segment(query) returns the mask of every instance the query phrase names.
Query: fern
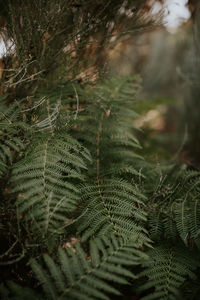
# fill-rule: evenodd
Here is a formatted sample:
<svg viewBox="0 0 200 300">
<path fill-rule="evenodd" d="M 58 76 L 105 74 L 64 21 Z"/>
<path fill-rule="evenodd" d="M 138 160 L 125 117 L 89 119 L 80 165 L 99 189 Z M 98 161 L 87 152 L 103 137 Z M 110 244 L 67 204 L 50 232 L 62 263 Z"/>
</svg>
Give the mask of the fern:
<svg viewBox="0 0 200 300">
<path fill-rule="evenodd" d="M 100 173 L 104 174 L 112 169 L 112 173 L 118 172 L 118 168 L 122 171 L 122 167 L 131 167 L 133 171 L 134 167 L 133 160 L 139 157 L 135 150 L 140 147 L 139 143 L 134 132 L 133 120 L 137 115 L 132 108 L 132 103 L 138 88 L 138 78 L 133 76 L 125 76 L 123 79 L 118 77 L 102 82 L 86 91 L 77 86 L 76 88 L 79 95 L 80 106 L 82 107 L 82 111 L 79 112 L 79 117 L 76 129 L 74 132 L 78 139 L 84 143 L 93 155 L 94 159 L 94 167 L 97 167 L 96 160 L 99 159 L 100 165 Z M 136 175 L 139 170 L 135 170 Z M 128 171 L 124 168 L 125 173 Z"/>
<path fill-rule="evenodd" d="M 92 185 L 88 184 L 82 187 L 82 198 L 86 203 L 86 212 L 81 220 L 81 223 L 79 229 L 82 235 L 82 241 L 92 236 L 106 235 L 112 232 L 121 236 L 127 237 L 140 242 L 140 246 L 144 243 L 148 243 L 147 233 L 142 224 L 146 221 L 146 214 L 143 201 L 144 197 L 135 187 L 124 180 L 117 178 L 112 178 L 99 183 L 99 185 L 95 184 Z"/>
<path fill-rule="evenodd" d="M 83 207 L 83 218 L 80 219 L 78 231 L 82 236 L 82 240 L 84 241 L 93 236 L 98 236 L 107 235 L 111 232 L 126 237 L 131 237 L 131 239 L 140 240 L 141 245 L 149 242 L 146 231 L 143 224 L 146 220 L 146 215 L 144 201 L 145 198 L 135 183 L 135 178 L 140 176 L 139 171 L 134 166 L 134 161 L 141 159 L 134 150 L 141 147 L 134 133 L 134 127 L 131 122 L 137 115 L 131 108 L 133 98 L 138 88 L 138 77 L 125 76 L 124 78 L 115 77 L 109 80 L 99 83 L 95 88 L 90 89 L 86 92 L 77 86 L 77 91 L 81 105 L 86 111 L 80 112 L 79 119 L 80 127 L 74 131 L 75 136 L 88 147 L 93 157 L 93 164 L 89 170 L 89 174 L 88 179 L 81 189 Z M 95 106 L 92 104 L 95 100 Z M 123 105 L 126 101 L 126 107 Z M 92 177 L 97 179 L 91 180 Z"/>
<path fill-rule="evenodd" d="M 36 249 L 36 245 L 49 250 L 43 256 L 44 260 L 35 259 L 35 253 L 31 252 L 31 267 L 43 289 L 43 294 L 40 289 L 31 297 L 32 290 L 28 288 L 24 289 L 14 282 L 8 281 L 5 285 L 1 285 L 0 291 L 4 298 L 17 299 L 32 297 L 39 299 L 110 299 L 109 294 L 120 295 L 117 284 L 128 284 L 139 275 L 145 283 L 140 285 L 139 291 L 149 294 L 143 299 L 175 299 L 181 296 L 181 286 L 189 284 L 188 275 L 193 279 L 198 264 L 194 254 L 193 245 L 200 247 L 199 238 L 200 231 L 199 180 L 199 172 L 189 172 L 182 168 L 175 172 L 175 166 L 155 168 L 143 160 L 137 153 L 140 146 L 135 134 L 135 129 L 132 122 L 136 115 L 131 106 L 138 84 L 137 78 L 126 77 L 122 80 L 116 77 L 84 90 L 81 85 L 67 85 L 66 90 L 65 101 L 58 100 L 51 90 L 40 102 L 31 103 L 23 111 L 16 103 L 7 110 L 3 108 L 4 115 L 1 120 L 2 138 L 5 142 L 0 146 L 3 165 L 0 169 L 2 176 L 10 169 L 9 189 L 17 207 L 18 232 L 16 236 L 20 239 L 20 233 L 24 228 L 28 237 L 22 248 L 27 252 L 30 246 Z M 84 251 L 79 243 L 69 243 L 70 235 L 84 243 Z M 144 252 L 151 244 L 151 240 L 156 242 L 153 250 L 147 251 L 149 260 Z M 56 255 L 54 250 L 58 247 L 54 239 L 62 244 Z M 178 244 L 182 239 L 186 247 L 181 248 Z M 168 246 L 162 243 L 163 238 L 167 240 Z M 74 92 L 78 103 L 74 104 Z M 191 253 L 185 248 L 190 247 Z M 66 110 L 60 114 L 60 109 Z M 26 128 L 32 129 L 26 133 Z M 28 123 L 23 122 L 24 117 Z M 3 263 L 5 258 L 3 253 Z"/>
<path fill-rule="evenodd" d="M 23 217 L 24 221 L 31 226 L 32 230 L 39 230 L 40 235 L 44 236 L 49 232 L 53 234 L 61 233 L 70 220 L 66 216 L 77 207 L 80 199 L 80 193 L 77 184 L 84 179 L 81 170 L 86 169 L 86 161 L 90 160 L 89 152 L 76 141 L 68 135 L 59 133 L 56 136 L 43 134 L 36 135 L 30 146 L 27 150 L 24 158 L 15 164 L 12 173 L 11 180 L 14 184 L 12 192 L 19 193 L 17 201 L 18 211 Z"/>
<path fill-rule="evenodd" d="M 9 95 L 0 96 L 0 171 L 1 224 L 3 240 L 0 256 L 0 264 L 9 267 L 3 275 L 3 282 L 0 286 L 0 293 L 3 299 L 112 299 L 111 295 L 120 296 L 120 285 L 131 285 L 136 292 L 138 285 L 143 299 L 189 299 L 188 294 L 194 286 L 193 298 L 198 296 L 199 261 L 198 257 L 200 246 L 200 204 L 199 199 L 200 187 L 199 172 L 188 172 L 187 167 L 167 166 L 153 166 L 145 161 L 139 154 L 140 146 L 133 120 L 139 115 L 134 111 L 133 102 L 140 87 L 140 80 L 138 76 L 115 77 L 97 81 L 94 75 L 100 74 L 97 65 L 103 65 L 107 51 L 102 51 L 107 44 L 118 41 L 112 36 L 117 31 L 119 38 L 130 28 L 142 28 L 141 17 L 146 16 L 145 0 L 121 1 L 94 1 L 85 6 L 86 1 L 26 1 L 26 4 L 9 0 L 7 4 L 2 4 L 3 12 L 1 18 L 4 39 L 15 44 L 15 53 L 2 58 L 1 67 L 1 94 L 8 91 Z M 92 83 L 86 82 L 88 77 L 95 79 Z"/>
<path fill-rule="evenodd" d="M 19 153 L 25 148 L 24 137 L 24 131 L 27 126 L 22 122 L 18 119 L 21 109 L 18 103 L 14 103 L 7 107 L 3 101 L 0 105 L 0 178 L 4 176 L 13 162 L 14 156 L 15 158 L 15 153 Z M 7 98 L 7 95 L 4 97 L 3 98 Z M 3 100 L 1 96 L 1 100 Z"/>
<path fill-rule="evenodd" d="M 199 298 L 200 291 L 199 282 L 199 272 L 198 272 L 196 277 L 195 280 L 189 280 L 182 286 L 181 291 L 181 298 L 185 300 L 198 300 Z"/>
<path fill-rule="evenodd" d="M 127 266 L 137 266 L 141 260 L 147 259 L 147 256 L 139 250 L 137 250 L 138 244 L 131 240 L 126 241 L 111 234 L 109 238 L 96 239 L 90 241 L 90 255 L 88 257 L 77 242 L 72 249 L 68 248 L 65 250 L 60 247 L 58 251 L 59 263 L 57 263 L 48 255 L 44 253 L 45 268 L 42 268 L 38 262 L 34 260 L 31 261 L 32 268 L 36 276 L 42 285 L 45 294 L 48 299 L 109 299 L 108 294 L 120 295 L 119 291 L 113 285 L 113 283 L 120 284 L 127 284 L 130 282 L 126 279 L 136 279 L 135 275 L 130 272 L 127 268 Z"/>
<path fill-rule="evenodd" d="M 39 299 L 37 300 L 43 299 L 41 296 L 32 289 L 20 286 L 12 281 L 8 281 L 6 285 L 3 284 L 3 282 L 0 286 L 0 294 L 3 300 L 11 299 L 16 300 L 16 299 L 21 300 L 19 299 L 25 300 L 29 299 L 32 300 Z"/>
<path fill-rule="evenodd" d="M 143 264 L 145 271 L 141 272 L 140 277 L 146 276 L 149 280 L 141 286 L 139 290 L 142 291 L 149 289 L 154 288 L 154 291 L 149 293 L 149 295 L 142 297 L 143 300 L 158 299 L 181 299 L 180 289 L 181 285 L 185 282 L 188 276 L 194 279 L 195 275 L 193 271 L 199 266 L 199 262 L 188 250 L 181 247 L 175 246 L 177 247 L 169 246 L 162 245 L 160 246 L 156 246 L 155 249 L 149 251 L 148 254 L 150 258 L 148 261 Z"/>
<path fill-rule="evenodd" d="M 161 181 L 159 173 L 157 178 L 153 179 L 160 182 L 153 188 L 151 199 L 148 204 L 148 208 L 149 212 L 148 217 L 148 224 L 150 231 L 151 239 L 161 240 L 163 237 L 174 241 L 178 238 L 182 239 L 187 247 L 193 240 L 199 248 L 200 209 L 199 205 L 200 205 L 198 197 L 199 193 L 199 174 L 195 172 L 196 173 L 179 168 L 175 173 L 174 166 L 166 171 L 162 171 L 162 179 Z"/>
</svg>

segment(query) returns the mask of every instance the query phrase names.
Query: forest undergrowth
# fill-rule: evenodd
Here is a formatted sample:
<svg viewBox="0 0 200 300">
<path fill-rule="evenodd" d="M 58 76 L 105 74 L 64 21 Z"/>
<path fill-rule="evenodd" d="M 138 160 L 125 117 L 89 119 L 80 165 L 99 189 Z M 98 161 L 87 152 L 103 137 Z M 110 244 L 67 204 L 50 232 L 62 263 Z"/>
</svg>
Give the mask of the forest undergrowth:
<svg viewBox="0 0 200 300">
<path fill-rule="evenodd" d="M 132 9 L 132 18 L 135 31 L 148 25 L 149 19 L 144 25 L 142 1 L 104 1 L 104 7 L 95 1 L 84 6 L 81 1 L 56 2 L 38 0 L 22 6 L 22 0 L 8 2 L 8 6 L 1 4 L 4 9 L 2 16 L 5 39 L 14 43 L 15 48 L 2 61 L 0 108 L 0 189 L 1 209 L 0 213 L 1 247 L 0 255 L 1 277 L 0 294 L 3 299 L 126 299 L 199 299 L 200 203 L 200 171 L 174 160 L 166 163 L 150 161 L 140 143 L 141 128 L 137 128 L 137 94 L 142 85 L 139 75 L 111 76 L 100 67 L 106 55 L 104 51 L 117 31 L 119 40 L 126 34 L 130 23 L 126 12 Z M 90 42 L 95 35 L 99 41 Z"/>
</svg>

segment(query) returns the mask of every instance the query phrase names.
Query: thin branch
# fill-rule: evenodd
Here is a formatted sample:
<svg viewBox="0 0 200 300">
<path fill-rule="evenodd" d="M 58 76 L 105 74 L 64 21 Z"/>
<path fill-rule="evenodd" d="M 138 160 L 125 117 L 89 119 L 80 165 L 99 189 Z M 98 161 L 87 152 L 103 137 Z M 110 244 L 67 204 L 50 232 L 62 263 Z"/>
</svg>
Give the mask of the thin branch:
<svg viewBox="0 0 200 300">
<path fill-rule="evenodd" d="M 4 262 L 0 262 L 0 265 L 10 265 L 15 263 L 19 261 L 25 256 L 25 252 L 26 252 L 24 248 L 23 249 L 23 250 L 20 256 L 17 258 L 16 259 Z"/>
<path fill-rule="evenodd" d="M 11 252 L 13 248 L 14 248 L 18 241 L 18 239 L 17 239 L 6 252 L 0 255 L 0 258 L 4 258 L 3 257 L 8 255 L 9 253 L 10 252 Z"/>
<path fill-rule="evenodd" d="M 25 112 L 30 111 L 37 108 L 39 106 L 43 104 L 46 100 L 47 99 L 45 95 L 44 97 L 41 98 L 39 102 L 38 102 L 32 107 L 28 109 L 23 110 L 20 112 Z"/>
<path fill-rule="evenodd" d="M 72 85 L 75 92 L 77 104 L 76 111 L 74 118 L 75 121 L 77 118 L 77 117 L 79 110 L 79 99 L 77 91 L 73 83 Z"/>
</svg>

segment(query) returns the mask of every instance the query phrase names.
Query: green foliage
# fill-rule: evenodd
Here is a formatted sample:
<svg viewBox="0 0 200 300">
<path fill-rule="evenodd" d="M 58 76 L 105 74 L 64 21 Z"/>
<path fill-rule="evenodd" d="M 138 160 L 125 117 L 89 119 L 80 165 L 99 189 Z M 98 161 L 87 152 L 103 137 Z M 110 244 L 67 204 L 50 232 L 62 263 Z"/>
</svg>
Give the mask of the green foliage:
<svg viewBox="0 0 200 300">
<path fill-rule="evenodd" d="M 69 221 L 68 217 L 69 213 L 75 209 L 79 202 L 80 194 L 77 184 L 84 179 L 81 170 L 86 168 L 85 160 L 91 159 L 88 151 L 67 134 L 57 133 L 54 135 L 40 134 L 36 134 L 31 144 L 27 149 L 25 156 L 14 166 L 10 181 L 14 183 L 14 187 L 11 191 L 20 193 L 16 203 L 18 207 L 18 213 L 24 216 L 24 221 L 31 224 L 32 230 L 39 231 L 41 236 L 46 235 L 49 231 L 53 234 L 62 232 L 66 225 Z"/>
<path fill-rule="evenodd" d="M 77 84 L 67 84 L 63 90 L 67 92 L 58 104 L 54 87 L 44 97 L 38 94 L 30 107 L 25 106 L 23 102 L 19 105 L 13 104 L 8 108 L 3 106 L 3 131 L 10 140 L 16 141 L 15 136 L 22 141 L 17 148 L 8 143 L 4 161 L 8 162 L 8 151 L 13 156 L 7 183 L 13 204 L 17 210 L 17 226 L 12 233 L 12 239 L 17 239 L 1 257 L 2 264 L 16 263 L 25 257 L 33 271 L 29 273 L 28 277 L 36 288 L 35 294 L 31 294 L 32 285 L 28 284 L 25 289 L 15 281 L 7 281 L 1 285 L 0 292 L 5 299 L 22 299 L 30 296 L 39 299 L 110 299 L 109 294 L 120 295 L 119 285 L 136 283 L 135 292 L 145 299 L 180 299 L 182 286 L 187 292 L 189 284 L 194 284 L 199 265 L 196 256 L 199 246 L 200 211 L 199 204 L 199 173 L 174 166 L 154 167 L 143 160 L 136 152 L 140 147 L 136 137 L 133 120 L 137 115 L 131 108 L 133 98 L 138 88 L 138 77 L 116 77 L 93 86 L 84 87 Z M 23 254 L 12 260 L 16 245 L 21 245 Z M 3 201 L 3 215 L 8 205 Z M 3 219 L 3 231 L 6 226 Z"/>
<path fill-rule="evenodd" d="M 82 234 L 82 240 L 86 240 L 89 237 L 97 235 L 98 236 L 110 234 L 111 231 L 125 238 L 130 237 L 130 238 L 140 242 L 140 246 L 148 242 L 147 233 L 143 226 L 139 223 L 146 220 L 146 214 L 144 208 L 143 197 L 134 187 L 134 186 L 119 178 L 112 178 L 111 180 L 107 179 L 106 181 L 91 185 L 88 184 L 82 188 L 83 199 L 87 204 L 84 216 L 80 221 L 79 230 Z"/>
<path fill-rule="evenodd" d="M 137 183 L 138 178 L 142 176 L 134 166 L 132 161 L 141 159 L 134 151 L 140 146 L 133 132 L 134 128 L 129 122 L 137 115 L 129 109 L 129 105 L 138 87 L 138 77 L 127 77 L 122 79 L 117 77 L 100 83 L 98 86 L 85 89 L 80 85 L 67 85 L 66 90 L 70 86 L 66 97 L 62 99 L 60 105 L 65 113 L 59 113 L 60 109 L 53 115 L 58 102 L 53 91 L 48 93 L 48 102 L 38 94 L 39 101 L 34 101 L 31 107 L 26 107 L 22 102 L 21 114 L 19 118 L 21 122 L 25 119 L 30 129 L 29 134 L 21 133 L 22 137 L 27 139 L 26 147 L 15 160 L 12 166 L 8 182 L 9 190 L 15 199 L 14 204 L 17 208 L 18 230 L 17 235 L 25 250 L 32 248 L 28 255 L 32 262 L 32 267 L 37 279 L 44 285 L 44 293 L 55 300 L 59 295 L 65 297 L 84 297 L 108 299 L 107 293 L 119 293 L 113 285 L 107 281 L 124 284 L 129 282 L 123 278 L 132 274 L 126 267 L 137 265 L 147 256 L 138 249 L 151 244 L 144 226 L 146 221 L 145 198 Z M 60 240 L 63 245 L 69 245 L 71 236 L 76 239 L 80 233 L 86 248 L 90 244 L 89 260 L 77 244 L 72 252 L 67 248 L 68 257 L 59 247 L 60 266 L 54 263 L 57 244 Z M 23 293 L 22 288 L 14 283 L 7 282 L 1 289 L 1 293 L 20 297 Z M 47 248 L 49 253 L 43 256 L 47 266 L 43 268 L 41 259 L 34 260 L 35 253 L 39 253 Z M 71 105 L 73 95 L 68 92 L 75 93 L 76 101 L 75 114 Z M 22 238 L 22 230 L 26 237 L 25 244 Z M 4 265 L 6 262 L 6 255 L 2 255 Z M 125 165 L 121 162 L 126 154 Z M 127 108 L 123 105 L 127 99 Z M 28 295 L 28 288 L 23 295 Z M 97 106 L 94 110 L 94 100 Z M 14 251 L 14 245 L 9 248 Z"/>
<path fill-rule="evenodd" d="M 90 239 L 90 249 L 88 257 L 78 242 L 73 245 L 75 247 L 63 249 L 59 246 L 58 253 L 58 263 L 51 258 L 47 253 L 42 256 L 45 263 L 43 267 L 35 260 L 33 258 L 30 262 L 32 269 L 43 288 L 44 294 L 48 299 L 109 299 L 108 294 L 120 295 L 120 294 L 117 288 L 112 286 L 113 282 L 119 284 L 130 284 L 130 280 L 136 279 L 136 276 L 126 268 L 132 266 L 136 266 L 140 264 L 142 260 L 146 260 L 147 256 L 141 251 L 137 249 L 139 245 L 136 244 L 135 241 L 122 239 L 111 234 L 108 239 L 106 236 L 101 239 Z M 15 299 L 20 299 L 21 295 L 22 297 L 31 296 L 31 290 L 26 288 L 23 294 L 22 292 L 22 288 L 11 282 L 7 282 L 8 288 L 2 285 L 0 289 L 2 295 L 7 296 L 11 293 L 15 292 Z M 42 299 L 40 295 L 34 294 L 34 297 L 39 297 L 36 299 Z"/>
<path fill-rule="evenodd" d="M 4 176 L 8 171 L 9 167 L 12 165 L 14 156 L 22 150 L 24 149 L 25 145 L 23 137 L 23 133 L 26 128 L 26 124 L 22 122 L 18 121 L 20 112 L 20 108 L 19 103 L 15 102 L 7 107 L 5 101 L 7 95 L 0 97 L 0 101 L 3 101 L 0 104 L 0 178 Z"/>
<path fill-rule="evenodd" d="M 139 274 L 142 276 L 148 276 L 148 281 L 139 288 L 144 291 L 144 290 L 154 288 L 155 290 L 148 295 L 141 298 L 144 300 L 157 299 L 184 299 L 181 297 L 180 288 L 189 275 L 193 280 L 195 277 L 194 270 L 198 267 L 197 260 L 190 252 L 177 245 L 175 246 L 164 245 L 160 246 L 158 245 L 152 250 L 148 251 L 149 259 L 145 264 L 144 262 L 145 270 Z"/>
<path fill-rule="evenodd" d="M 198 270 L 199 265 L 195 254 L 199 245 L 200 210 L 199 205 L 199 172 L 188 171 L 183 167 L 175 170 L 176 166 L 155 167 L 145 162 L 136 152 L 140 147 L 136 137 L 133 120 L 137 115 L 131 108 L 133 98 L 139 86 L 137 77 L 116 77 L 93 86 L 84 87 L 77 84 L 67 84 L 63 90 L 67 94 L 58 102 L 54 88 L 43 97 L 38 94 L 31 106 L 26 107 L 23 102 L 19 105 L 15 103 L 8 108 L 3 106 L 2 133 L 16 144 L 16 148 L 6 140 L 7 150 L 4 155 L 4 161 L 8 164 L 8 157 L 12 157 L 7 185 L 13 202 L 17 210 L 17 228 L 12 233 L 17 239 L 1 257 L 3 265 L 11 262 L 16 243 L 20 243 L 23 253 L 14 263 L 26 256 L 33 271 L 29 277 L 37 287 L 39 282 L 42 288 L 37 288 L 34 298 L 41 299 L 109 299 L 110 294 L 120 295 L 120 290 L 116 288 L 117 284 L 130 284 L 132 279 L 141 278 L 134 281 L 139 288 L 135 289 L 145 299 L 172 299 L 181 298 L 181 286 L 188 290 L 188 282 L 195 282 L 195 274 Z M 32 294 L 30 283 L 25 290 L 14 280 L 1 285 L 1 294 L 6 299 L 24 299 Z M 3 201 L 4 215 L 7 206 Z M 180 248 L 181 241 L 185 243 Z"/>
<path fill-rule="evenodd" d="M 185 170 L 184 168 L 175 170 L 173 166 L 165 170 L 160 169 L 161 174 L 154 170 L 154 182 L 156 183 L 154 187 L 155 190 L 149 203 L 149 215 L 148 219 L 150 232 L 152 239 L 160 240 L 160 239 L 165 238 L 175 241 L 178 237 L 184 242 L 186 246 L 189 246 L 192 241 L 199 247 L 199 232 L 200 220 L 199 195 L 200 189 L 199 172 Z M 151 174 L 152 178 L 153 174 Z"/>
<path fill-rule="evenodd" d="M 134 133 L 134 126 L 130 123 L 138 115 L 131 108 L 132 100 L 134 95 L 138 88 L 138 81 L 137 77 L 126 77 L 122 78 L 116 77 L 101 83 L 91 90 L 88 91 L 89 97 L 85 96 L 83 91 L 77 89 L 81 96 L 89 101 L 95 101 L 96 107 L 93 105 L 87 107 L 87 112 L 80 113 L 80 119 L 81 125 L 80 132 L 75 132 L 76 136 L 88 147 L 93 157 L 94 162 L 90 171 L 92 176 L 81 186 L 82 202 L 84 205 L 83 216 L 80 220 L 78 229 L 82 236 L 82 241 L 94 236 L 105 235 L 111 232 L 126 237 L 131 235 L 131 239 L 140 240 L 141 245 L 148 242 L 145 229 L 142 224 L 146 219 L 145 207 L 143 201 L 145 198 L 137 186 L 135 178 L 139 178 L 140 174 L 133 164 L 134 160 L 139 159 L 139 157 L 134 150 L 140 147 Z M 123 106 L 126 100 L 126 107 Z"/>
<path fill-rule="evenodd" d="M 20 299 L 24 300 L 28 299 L 32 300 L 37 299 L 42 299 L 39 294 L 34 292 L 34 290 L 29 288 L 23 287 L 11 281 L 8 281 L 5 287 L 4 283 L 0 285 L 0 292 L 2 299 L 14 299 L 12 300 Z"/>
<path fill-rule="evenodd" d="M 0 293 L 3 299 L 112 299 L 112 293 L 116 297 L 121 296 L 121 285 L 129 285 L 140 298 L 147 299 L 178 299 L 188 294 L 192 287 L 197 285 L 197 279 L 199 275 L 199 237 L 200 231 L 199 172 L 188 171 L 187 167 L 167 166 L 155 166 L 148 163 L 140 156 L 140 147 L 133 121 L 138 115 L 133 109 L 133 101 L 140 86 L 140 79 L 136 76 L 115 77 L 107 79 L 95 78 L 89 83 L 86 67 L 92 56 L 104 64 L 104 54 L 97 49 L 104 49 L 107 42 L 111 41 L 116 30 L 121 37 L 127 28 L 141 28 L 140 18 L 145 9 L 142 5 L 145 1 L 88 1 L 83 5 L 83 1 L 25 1 L 18 0 L 15 2 L 10 0 L 4 7 L 4 17 L 7 23 L 5 35 L 15 43 L 15 55 L 3 59 L 7 65 L 2 76 L 1 94 L 9 94 L 0 98 L 0 182 L 2 245 L 0 256 L 0 263 L 7 271 L 2 273 L 3 282 L 0 286 Z M 91 64 L 94 68 L 93 75 L 99 70 L 92 59 Z M 194 298 L 199 289 L 195 287 Z"/>
<path fill-rule="evenodd" d="M 135 241 L 126 241 L 111 234 L 108 238 L 104 237 L 101 239 L 91 239 L 89 256 L 88 257 L 78 243 L 75 243 L 74 248 L 68 248 L 64 250 L 61 248 L 58 249 L 58 256 L 59 264 L 55 263 L 49 255 L 44 254 L 45 268 L 43 268 L 34 260 L 31 261 L 32 268 L 38 279 L 42 285 L 45 294 L 48 299 L 110 299 L 106 294 L 112 294 L 119 295 L 118 290 L 112 286 L 113 282 L 119 284 L 129 284 L 127 277 L 134 279 L 135 277 L 130 271 L 126 269 L 126 266 L 131 266 L 138 265 L 142 259 L 146 259 L 145 254 L 138 250 Z"/>
</svg>

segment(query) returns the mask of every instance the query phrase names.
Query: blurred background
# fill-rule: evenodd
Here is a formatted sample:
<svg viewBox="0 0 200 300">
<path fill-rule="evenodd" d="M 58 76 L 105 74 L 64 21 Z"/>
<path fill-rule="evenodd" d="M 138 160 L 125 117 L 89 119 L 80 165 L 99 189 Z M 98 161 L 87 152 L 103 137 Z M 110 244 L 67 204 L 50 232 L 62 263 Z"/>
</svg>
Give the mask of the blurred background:
<svg viewBox="0 0 200 300">
<path fill-rule="evenodd" d="M 185 163 L 193 168 L 200 168 L 200 92 L 199 77 L 200 73 L 199 58 L 200 37 L 199 26 L 199 1 L 175 0 L 166 0 L 164 1 L 149 1 L 149 8 L 158 25 L 148 29 L 144 32 L 117 45 L 110 53 L 110 69 L 112 73 L 125 74 L 139 73 L 142 78 L 142 88 L 139 95 L 139 100 L 135 105 L 135 110 L 141 115 L 135 123 L 143 130 L 139 135 L 142 141 L 144 154 L 152 161 L 163 162 L 175 162 Z"/>
</svg>

